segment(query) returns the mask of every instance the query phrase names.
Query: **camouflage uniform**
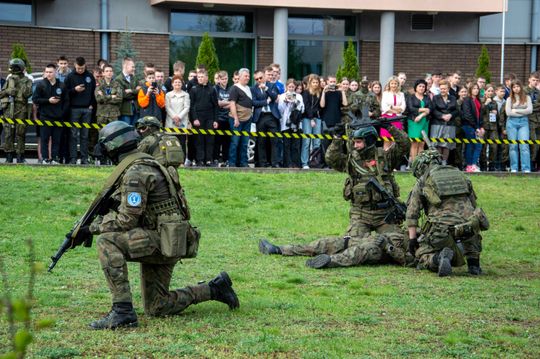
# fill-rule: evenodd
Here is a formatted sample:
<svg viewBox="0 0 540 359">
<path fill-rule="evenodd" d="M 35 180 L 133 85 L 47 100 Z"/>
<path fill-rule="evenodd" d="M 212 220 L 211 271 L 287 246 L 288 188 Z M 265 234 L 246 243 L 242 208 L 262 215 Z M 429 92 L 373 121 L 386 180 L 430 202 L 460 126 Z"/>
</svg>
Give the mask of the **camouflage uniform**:
<svg viewBox="0 0 540 359">
<path fill-rule="evenodd" d="M 32 94 L 32 81 L 25 76 L 23 72 L 10 73 L 4 86 L 0 91 L 0 98 L 5 118 L 14 120 L 19 119 L 25 120 L 28 119 L 28 99 Z M 5 137 L 4 150 L 8 159 L 12 159 L 15 149 L 14 144 L 16 136 L 17 142 L 17 146 L 16 151 L 18 160 L 24 158 L 26 126 L 25 124 L 17 124 L 15 125 L 4 123 Z"/>
<path fill-rule="evenodd" d="M 366 119 L 370 117 L 375 118 L 380 116 L 380 105 L 375 97 L 373 93 L 360 89 L 351 95 L 350 109 L 358 118 L 362 118 Z M 371 112 L 373 116 L 369 116 L 369 112 Z"/>
<path fill-rule="evenodd" d="M 367 234 L 374 230 L 379 233 L 388 232 L 399 232 L 398 224 L 388 224 L 383 220 L 392 208 L 376 208 L 382 198 L 378 193 L 365 190 L 365 185 L 373 176 L 397 198 L 399 197 L 399 187 L 393 175 L 393 169 L 401 160 L 403 155 L 408 153 L 410 144 L 407 135 L 402 131 L 392 126 L 389 130 L 395 140 L 395 144 L 387 151 L 376 147 L 368 148 L 362 151 L 352 150 L 345 153 L 343 147 L 345 142 L 340 139 L 333 140 L 326 153 L 326 163 L 334 169 L 348 174 L 343 192 L 344 200 L 351 201 L 350 218 L 350 224 L 345 235 L 357 237 Z"/>
<path fill-rule="evenodd" d="M 184 163 L 185 156 L 179 139 L 175 136 L 166 134 L 160 132 L 159 121 L 156 117 L 150 116 L 146 116 L 136 121 L 137 130 L 143 138 L 139 143 L 137 148 L 141 152 L 149 154 L 155 158 L 160 164 L 166 167 L 171 166 L 177 168 Z M 163 148 L 159 145 L 162 141 Z"/>
<path fill-rule="evenodd" d="M 324 254 L 329 255 L 330 263 L 326 266 L 331 267 L 341 267 L 356 266 L 364 264 L 385 264 L 392 263 L 405 264 L 407 261 L 407 235 L 402 231 L 398 232 L 389 232 L 382 234 L 378 234 L 363 236 L 325 238 L 317 240 L 307 245 L 289 245 L 279 246 L 282 255 L 289 256 L 299 255 L 302 256 L 314 256 Z"/>
<path fill-rule="evenodd" d="M 423 235 L 418 238 L 419 247 L 414 254 L 419 262 L 418 268 L 435 271 L 439 269 L 438 255 L 445 248 L 449 248 L 453 251 L 452 266 L 461 266 L 465 264 L 464 257 L 466 257 L 468 262 L 475 261 L 479 263 L 480 253 L 482 249 L 480 232 L 479 213 L 476 209 L 476 196 L 470 180 L 461 172 L 454 167 L 435 164 L 430 166 L 426 171 L 417 181 L 408 198 L 406 220 L 407 227 L 418 227 L 420 215 L 423 210 L 426 217 L 422 230 Z M 448 189 L 455 192 L 455 195 L 442 196 L 434 195 L 433 188 L 426 185 L 433 175 L 434 171 L 443 167 L 448 175 L 450 170 L 452 175 L 448 177 L 453 179 L 446 184 Z M 463 225 L 472 227 L 466 234 L 456 235 L 455 227 Z M 462 251 L 458 245 L 458 240 L 462 245 Z"/>
<path fill-rule="evenodd" d="M 117 210 L 110 210 L 105 216 L 97 218 L 90 227 L 90 232 L 98 234 L 97 245 L 100 262 L 111 291 L 113 303 L 124 302 L 133 302 L 128 278 L 127 261 L 140 262 L 142 295 L 145 313 L 158 316 L 177 314 L 191 304 L 211 299 L 208 283 L 170 291 L 168 289 L 174 267 L 180 258 L 168 258 L 160 253 L 160 236 L 157 230 L 157 213 L 151 208 L 168 207 L 167 211 L 181 213 L 178 208 L 174 209 L 174 203 L 171 199 L 168 182 L 154 159 L 136 160 L 123 174 L 119 188 L 113 193 L 112 198 L 119 205 Z"/>
<path fill-rule="evenodd" d="M 531 88 L 527 86 L 525 89 L 526 93 L 531 97 L 533 108 L 533 112 L 528 116 L 529 122 L 530 140 L 540 140 L 540 91 L 535 88 Z M 539 145 L 531 145 L 531 161 L 536 168 L 533 168 L 533 170 L 537 169 L 538 165 L 537 158 Z"/>
<path fill-rule="evenodd" d="M 95 95 L 97 103 L 97 109 L 96 113 L 97 123 L 101 125 L 105 125 L 113 121 L 116 121 L 120 115 L 120 109 L 123 99 L 123 90 L 119 83 L 113 78 L 109 84 L 103 79 L 101 79 L 95 91 Z"/>
</svg>

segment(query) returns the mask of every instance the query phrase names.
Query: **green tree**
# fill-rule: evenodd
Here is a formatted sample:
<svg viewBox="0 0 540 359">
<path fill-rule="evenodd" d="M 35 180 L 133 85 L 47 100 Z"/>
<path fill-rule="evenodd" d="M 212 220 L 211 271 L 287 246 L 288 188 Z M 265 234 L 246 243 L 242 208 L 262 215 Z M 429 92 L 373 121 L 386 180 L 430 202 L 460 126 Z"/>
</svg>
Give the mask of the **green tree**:
<svg viewBox="0 0 540 359">
<path fill-rule="evenodd" d="M 23 60 L 26 66 L 26 69 L 28 73 L 32 73 L 32 67 L 27 55 L 25 49 L 23 45 L 19 43 L 13 43 L 12 48 L 11 59 L 16 58 Z"/>
<path fill-rule="evenodd" d="M 489 70 L 490 61 L 490 57 L 486 46 L 482 44 L 481 52 L 477 60 L 478 66 L 475 73 L 476 77 L 482 77 L 486 79 L 486 83 L 490 83 L 491 81 L 491 77 L 492 73 Z"/>
<path fill-rule="evenodd" d="M 209 35 L 206 31 L 203 35 L 202 41 L 199 47 L 197 56 L 196 61 L 196 65 L 204 65 L 208 72 L 209 79 L 213 80 L 215 74 L 219 69 L 219 61 L 213 39 Z"/>
<path fill-rule="evenodd" d="M 114 71 L 117 74 L 121 73 L 122 69 L 122 63 L 124 58 L 128 57 L 133 59 L 136 67 L 135 76 L 137 80 L 141 79 L 145 75 L 143 74 L 144 68 L 144 63 L 141 61 L 137 61 L 138 52 L 134 49 L 132 38 L 132 34 L 128 32 L 121 32 L 119 35 L 119 44 L 116 50 L 116 59 L 113 64 Z"/>
<path fill-rule="evenodd" d="M 349 39 L 346 47 L 343 52 L 343 65 L 338 66 L 338 69 L 336 75 L 337 80 L 340 81 L 343 77 L 347 77 L 349 80 L 354 79 L 358 80 L 360 71 L 358 59 L 357 58 L 356 49 L 352 40 L 353 39 Z"/>
</svg>

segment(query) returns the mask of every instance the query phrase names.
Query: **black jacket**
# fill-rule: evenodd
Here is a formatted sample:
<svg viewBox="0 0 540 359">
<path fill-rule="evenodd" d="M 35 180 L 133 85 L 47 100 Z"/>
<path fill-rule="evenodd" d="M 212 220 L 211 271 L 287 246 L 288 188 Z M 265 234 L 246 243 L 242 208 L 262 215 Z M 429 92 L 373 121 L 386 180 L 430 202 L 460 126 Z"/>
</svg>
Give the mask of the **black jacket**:
<svg viewBox="0 0 540 359">
<path fill-rule="evenodd" d="M 67 76 L 64 83 L 68 92 L 70 100 L 70 107 L 75 108 L 87 108 L 92 105 L 96 86 L 96 82 L 94 76 L 86 69 L 81 75 L 75 71 L 70 72 Z M 76 92 L 75 87 L 82 84 L 86 85 L 83 92 Z"/>
<path fill-rule="evenodd" d="M 461 122 L 462 126 L 464 125 L 468 125 L 476 129 L 480 128 L 482 124 L 481 113 L 482 115 L 482 108 L 480 108 L 479 115 L 477 117 L 474 101 L 471 97 L 466 97 L 463 102 L 462 109 Z"/>
<path fill-rule="evenodd" d="M 320 95 L 319 97 L 311 95 L 306 89 L 302 94 L 303 99 L 305 108 L 305 118 L 312 119 L 317 118 L 321 118 L 320 113 Z"/>
<path fill-rule="evenodd" d="M 421 104 L 419 99 L 413 94 L 414 95 L 407 96 L 406 99 L 406 109 L 408 117 L 409 118 L 413 120 L 419 115 L 419 111 Z M 430 109 L 430 113 L 427 117 L 428 121 L 430 120 L 432 109 L 432 104 L 429 96 L 428 95 L 424 95 L 424 107 Z"/>
<path fill-rule="evenodd" d="M 40 120 L 51 120 L 62 121 L 69 108 L 69 98 L 64 84 L 57 80 L 53 86 L 47 79 L 43 79 L 37 83 L 36 88 L 32 97 L 32 100 L 34 104 L 38 105 L 39 116 Z M 49 99 L 55 96 L 60 97 L 60 102 L 56 104 L 49 103 Z"/>
<path fill-rule="evenodd" d="M 191 88 L 189 92 L 190 98 L 190 117 L 191 121 L 210 117 L 216 122 L 218 118 L 218 103 L 217 94 L 214 87 L 208 82 L 207 85 L 197 85 Z"/>
<path fill-rule="evenodd" d="M 454 96 L 448 95 L 448 99 L 446 102 L 441 95 L 437 95 L 433 97 L 432 104 L 432 124 L 443 125 L 456 126 L 456 120 L 459 115 L 456 98 Z M 441 119 L 444 114 L 451 114 L 452 118 L 447 122 Z"/>
</svg>

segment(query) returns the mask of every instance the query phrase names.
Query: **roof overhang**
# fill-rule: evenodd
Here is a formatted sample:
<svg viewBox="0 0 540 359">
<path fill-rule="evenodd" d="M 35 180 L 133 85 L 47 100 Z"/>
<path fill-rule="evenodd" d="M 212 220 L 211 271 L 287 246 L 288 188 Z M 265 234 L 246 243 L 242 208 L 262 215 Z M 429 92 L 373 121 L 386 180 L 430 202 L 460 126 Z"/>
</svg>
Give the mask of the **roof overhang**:
<svg viewBox="0 0 540 359">
<path fill-rule="evenodd" d="M 266 0 L 264 1 L 256 0 L 155 0 L 150 0 L 151 5 L 162 5 L 191 4 L 202 5 L 209 8 L 215 5 L 249 6 L 258 7 L 301 8 L 348 10 L 353 12 L 366 11 L 394 11 L 417 12 L 451 12 L 488 13 L 494 13 L 506 11 L 505 5 L 506 1 L 500 0 L 428 0 L 380 0 L 376 1 L 370 0 L 296 0 L 292 2 L 289 0 Z"/>
</svg>

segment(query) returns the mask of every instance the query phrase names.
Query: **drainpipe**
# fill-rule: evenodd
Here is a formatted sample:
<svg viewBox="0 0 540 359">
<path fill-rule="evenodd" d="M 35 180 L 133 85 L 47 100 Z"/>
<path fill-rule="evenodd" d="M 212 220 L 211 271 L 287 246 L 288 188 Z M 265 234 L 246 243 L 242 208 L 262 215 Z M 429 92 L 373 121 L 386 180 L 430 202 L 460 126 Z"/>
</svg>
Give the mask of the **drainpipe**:
<svg viewBox="0 0 540 359">
<path fill-rule="evenodd" d="M 100 34 L 101 54 L 101 58 L 102 58 L 108 61 L 109 59 L 109 33 L 107 32 L 108 28 L 108 16 L 109 18 L 108 9 L 108 0 L 101 0 L 101 4 L 100 8 L 101 28 L 102 32 Z"/>
<path fill-rule="evenodd" d="M 531 25 L 531 41 L 533 44 L 531 47 L 531 72 L 535 72 L 537 70 L 538 62 L 538 45 L 534 43 L 538 41 L 539 36 L 538 35 L 538 28 L 540 12 L 540 2 L 532 0 L 532 4 Z"/>
</svg>

